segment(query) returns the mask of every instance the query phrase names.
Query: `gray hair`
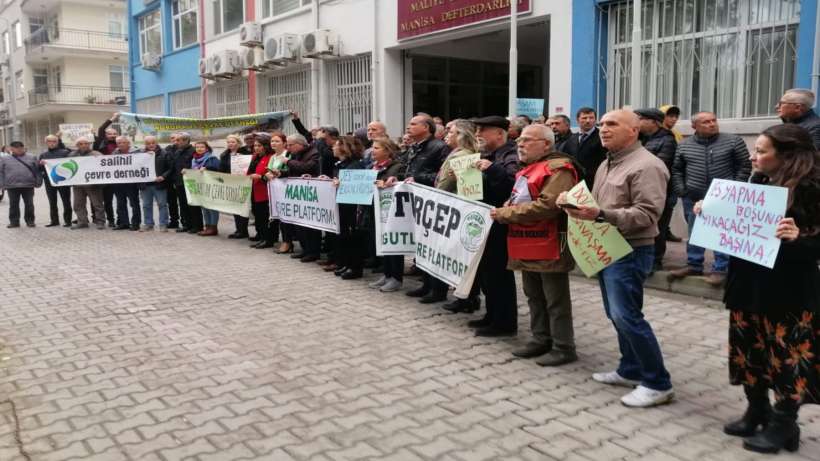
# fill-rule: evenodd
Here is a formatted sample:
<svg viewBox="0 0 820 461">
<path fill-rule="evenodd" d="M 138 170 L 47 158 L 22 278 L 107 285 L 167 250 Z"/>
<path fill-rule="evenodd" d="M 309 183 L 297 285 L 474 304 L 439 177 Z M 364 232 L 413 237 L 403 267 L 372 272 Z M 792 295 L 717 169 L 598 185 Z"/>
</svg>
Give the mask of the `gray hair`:
<svg viewBox="0 0 820 461">
<path fill-rule="evenodd" d="M 87 143 L 91 143 L 90 139 L 88 137 L 84 136 L 80 136 L 75 140 L 75 144 L 83 143 L 83 142 Z"/>
<path fill-rule="evenodd" d="M 120 135 L 119 137 L 118 135 L 115 141 L 119 143 L 119 142 L 124 141 L 128 142 L 130 145 L 131 141 L 127 136 L 124 136 Z"/>
<path fill-rule="evenodd" d="M 54 140 L 59 141 L 59 139 L 56 135 L 50 134 L 46 136 L 45 137 L 45 141 Z"/>
<path fill-rule="evenodd" d="M 788 95 L 792 96 L 793 102 L 803 105 L 806 109 L 813 107 L 815 102 L 815 94 L 811 91 L 807 89 L 797 88 L 793 89 L 790 89 L 785 92 L 784 96 Z"/>
<path fill-rule="evenodd" d="M 510 128 L 515 129 L 519 133 L 524 130 L 523 129 L 529 125 L 526 120 L 519 117 L 516 117 L 510 121 Z"/>
<path fill-rule="evenodd" d="M 309 144 L 306 139 L 305 137 L 300 134 L 294 134 L 286 137 L 287 141 L 292 142 L 294 142 L 300 144 L 304 146 L 308 146 Z"/>
<path fill-rule="evenodd" d="M 150 140 L 157 142 L 157 137 L 153 135 L 148 135 L 143 138 L 143 142 L 146 143 Z"/>
<path fill-rule="evenodd" d="M 712 112 L 706 111 L 701 111 L 692 115 L 691 122 L 693 125 L 699 122 L 701 118 L 702 115 L 707 114 L 711 115 L 716 117 L 716 114 Z"/>
<path fill-rule="evenodd" d="M 555 137 L 554 133 L 551 128 L 546 125 L 542 124 L 531 124 L 524 128 L 529 128 L 534 129 L 540 131 L 543 138 L 549 141 L 551 151 L 554 146 L 555 142 Z"/>
<path fill-rule="evenodd" d="M 190 133 L 186 132 L 178 132 L 177 135 L 178 139 L 179 139 L 185 142 L 189 142 L 191 141 L 191 137 Z"/>
</svg>

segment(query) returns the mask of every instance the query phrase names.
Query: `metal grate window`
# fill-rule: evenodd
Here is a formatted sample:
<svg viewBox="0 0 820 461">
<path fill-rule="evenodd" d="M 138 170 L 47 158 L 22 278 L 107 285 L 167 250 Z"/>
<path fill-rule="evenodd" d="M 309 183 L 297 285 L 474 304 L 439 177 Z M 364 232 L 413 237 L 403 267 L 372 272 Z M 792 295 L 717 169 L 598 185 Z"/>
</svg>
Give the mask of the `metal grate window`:
<svg viewBox="0 0 820 461">
<path fill-rule="evenodd" d="M 214 117 L 244 115 L 249 113 L 248 81 L 244 78 L 231 81 L 215 83 L 208 88 L 208 113 L 209 117 Z"/>
<path fill-rule="evenodd" d="M 277 73 L 262 77 L 259 82 L 266 111 L 280 111 L 289 110 L 298 113 L 301 120 L 308 121 L 312 119 L 310 108 L 311 82 L 309 66 L 304 66 L 294 70 L 288 70 L 284 73 Z M 297 133 L 291 123 L 285 123 L 284 131 L 287 135 Z"/>
<path fill-rule="evenodd" d="M 351 132 L 358 128 L 365 127 L 372 117 L 371 54 L 366 54 L 329 62 L 330 101 L 331 113 L 331 121 L 342 133 Z"/>
<path fill-rule="evenodd" d="M 774 115 L 775 104 L 784 91 L 794 85 L 797 30 L 800 13 L 800 0 L 644 0 L 642 6 L 641 73 L 643 77 L 640 100 L 642 106 L 679 105 L 684 119 L 701 110 L 715 111 L 720 118 L 736 118 Z M 599 70 L 606 81 L 607 93 L 606 107 L 613 108 L 633 104 L 631 89 L 633 0 L 602 6 L 600 25 L 606 25 L 609 36 L 604 38 L 609 53 L 600 55 Z"/>
<path fill-rule="evenodd" d="M 164 101 L 162 95 L 153 97 L 141 99 L 136 101 L 136 111 L 138 114 L 153 115 L 164 115 L 163 103 Z"/>
<path fill-rule="evenodd" d="M 171 116 L 191 118 L 202 118 L 201 101 L 201 94 L 200 89 L 192 89 L 194 90 L 183 91 L 170 94 L 170 110 Z"/>
</svg>

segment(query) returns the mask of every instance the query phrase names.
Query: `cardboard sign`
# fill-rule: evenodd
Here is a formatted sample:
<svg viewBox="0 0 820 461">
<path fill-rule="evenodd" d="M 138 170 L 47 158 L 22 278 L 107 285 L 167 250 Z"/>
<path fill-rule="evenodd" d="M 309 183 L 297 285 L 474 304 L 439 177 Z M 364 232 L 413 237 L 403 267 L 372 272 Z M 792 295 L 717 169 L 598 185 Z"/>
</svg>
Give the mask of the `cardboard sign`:
<svg viewBox="0 0 820 461">
<path fill-rule="evenodd" d="M 480 154 L 472 154 L 449 158 L 449 164 L 456 176 L 457 182 L 457 191 L 458 195 L 471 200 L 479 200 L 483 199 L 483 179 L 481 171 L 477 169 L 474 165 L 480 158 Z"/>
<path fill-rule="evenodd" d="M 93 129 L 93 125 L 90 123 L 78 123 L 76 124 L 59 124 L 58 127 L 61 135 L 61 139 L 66 146 L 76 146 L 76 140 L 81 137 L 86 137 L 92 144 L 95 140 Z"/>
<path fill-rule="evenodd" d="M 782 241 L 775 237 L 776 226 L 785 215 L 787 204 L 788 188 L 718 179 L 714 179 L 703 201 L 701 214 L 697 216 L 689 243 L 743 259 L 769 268 L 773 267 Z"/>
<path fill-rule="evenodd" d="M 287 178 L 268 181 L 269 200 L 271 209 L 271 218 L 278 218 L 283 222 L 339 234 L 340 225 L 338 207 L 336 200 L 336 188 L 330 180 Z"/>
</svg>

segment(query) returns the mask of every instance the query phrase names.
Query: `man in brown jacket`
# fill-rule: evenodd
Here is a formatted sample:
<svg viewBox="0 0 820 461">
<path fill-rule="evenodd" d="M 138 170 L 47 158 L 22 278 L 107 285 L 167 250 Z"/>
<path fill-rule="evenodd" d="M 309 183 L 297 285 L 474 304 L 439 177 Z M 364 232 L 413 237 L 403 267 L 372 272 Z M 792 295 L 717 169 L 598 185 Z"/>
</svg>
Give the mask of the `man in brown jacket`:
<svg viewBox="0 0 820 461">
<path fill-rule="evenodd" d="M 497 222 L 510 225 L 508 231 L 509 270 L 522 270 L 523 289 L 530 308 L 532 340 L 521 348 L 513 351 L 513 355 L 523 358 L 540 357 L 534 362 L 543 366 L 556 366 L 576 361 L 569 279 L 568 273 L 574 268 L 574 262 L 566 244 L 567 218 L 555 202 L 560 193 L 570 190 L 577 182 L 577 173 L 569 155 L 553 151 L 554 135 L 551 129 L 544 125 L 532 125 L 525 128 L 517 139 L 519 160 L 526 166 L 518 172 L 511 198 L 504 207 L 491 210 L 491 217 Z"/>
<path fill-rule="evenodd" d="M 651 327 L 642 314 L 643 300 L 643 285 L 652 268 L 654 256 L 654 239 L 658 233 L 658 221 L 664 208 L 669 173 L 663 162 L 640 145 L 638 139 L 640 121 L 632 111 L 616 110 L 606 114 L 601 120 L 600 136 L 603 146 L 608 150 L 607 159 L 597 171 L 592 194 L 600 208 L 581 206 L 576 210 L 564 208 L 572 218 L 608 223 L 614 225 L 632 247 L 632 252 L 601 271 L 598 276 L 605 310 L 616 330 L 621 354 L 620 366 L 615 371 L 593 374 L 593 379 L 602 383 L 636 388 L 621 398 L 622 404 L 632 407 L 649 407 L 670 402 L 674 397 L 670 376 L 665 367 L 660 347 Z M 566 193 L 557 199 L 559 206 L 566 203 Z"/>
</svg>

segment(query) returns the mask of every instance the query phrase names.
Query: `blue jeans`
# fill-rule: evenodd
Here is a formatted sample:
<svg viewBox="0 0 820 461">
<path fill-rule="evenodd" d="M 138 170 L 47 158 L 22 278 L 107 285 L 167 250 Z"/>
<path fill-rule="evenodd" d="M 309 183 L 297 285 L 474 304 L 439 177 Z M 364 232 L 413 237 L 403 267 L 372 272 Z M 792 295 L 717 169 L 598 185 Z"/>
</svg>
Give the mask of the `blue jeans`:
<svg viewBox="0 0 820 461">
<path fill-rule="evenodd" d="M 705 249 L 691 244 L 687 243 L 687 264 L 690 268 L 703 273 L 704 265 L 704 261 Z M 686 198 L 682 198 L 683 211 L 688 225 L 689 236 L 691 236 L 695 221 L 695 215 L 693 211 L 694 202 L 690 199 Z M 728 269 L 729 259 L 728 255 L 714 251 L 714 261 L 712 267 L 712 272 L 719 273 L 726 273 Z"/>
<path fill-rule="evenodd" d="M 154 217 L 153 213 L 154 207 L 154 201 L 156 201 L 159 212 L 159 225 L 165 227 L 169 225 L 169 210 L 167 200 L 167 190 L 160 188 L 155 185 L 146 185 L 140 192 L 143 210 L 144 224 L 149 227 L 154 227 Z"/>
<path fill-rule="evenodd" d="M 218 211 L 202 208 L 202 212 L 204 224 L 208 226 L 217 226 L 219 218 L 219 213 Z"/>
<path fill-rule="evenodd" d="M 619 375 L 627 379 L 639 381 L 645 387 L 656 390 L 666 390 L 672 387 L 669 374 L 665 367 L 660 347 L 651 327 L 642 314 L 643 300 L 643 285 L 653 265 L 654 249 L 652 245 L 634 248 L 632 252 L 599 273 L 599 280 L 605 311 L 616 330 L 621 356 L 617 371 Z"/>
</svg>

